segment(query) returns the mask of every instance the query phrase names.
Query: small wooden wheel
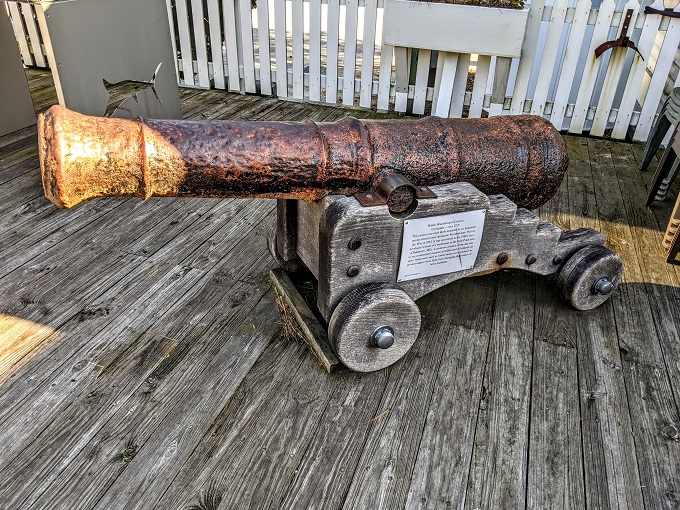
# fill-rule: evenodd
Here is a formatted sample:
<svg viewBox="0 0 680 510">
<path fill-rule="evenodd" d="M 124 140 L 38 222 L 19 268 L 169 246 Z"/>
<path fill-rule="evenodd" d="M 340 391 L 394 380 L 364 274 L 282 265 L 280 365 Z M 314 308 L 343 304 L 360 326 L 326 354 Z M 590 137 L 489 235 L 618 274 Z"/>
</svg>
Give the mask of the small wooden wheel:
<svg viewBox="0 0 680 510">
<path fill-rule="evenodd" d="M 620 257 L 601 245 L 592 245 L 582 248 L 570 257 L 561 270 L 558 276 L 558 283 L 566 300 L 575 308 L 579 310 L 592 310 L 605 302 L 620 283 L 623 272 L 623 262 Z"/>
<path fill-rule="evenodd" d="M 357 288 L 348 293 L 340 302 L 332 314 L 328 328 L 329 340 L 338 358 L 350 369 L 361 372 L 368 372 L 382 369 L 394 363 L 406 354 L 416 340 L 420 329 L 421 317 L 419 309 L 415 302 L 401 289 L 380 283 L 372 283 Z"/>
<path fill-rule="evenodd" d="M 267 237 L 267 246 L 271 256 L 278 264 L 281 268 L 290 273 L 293 273 L 299 270 L 303 267 L 303 262 L 299 259 L 291 261 L 284 260 L 279 253 L 277 247 L 277 231 L 275 226 Z"/>
</svg>

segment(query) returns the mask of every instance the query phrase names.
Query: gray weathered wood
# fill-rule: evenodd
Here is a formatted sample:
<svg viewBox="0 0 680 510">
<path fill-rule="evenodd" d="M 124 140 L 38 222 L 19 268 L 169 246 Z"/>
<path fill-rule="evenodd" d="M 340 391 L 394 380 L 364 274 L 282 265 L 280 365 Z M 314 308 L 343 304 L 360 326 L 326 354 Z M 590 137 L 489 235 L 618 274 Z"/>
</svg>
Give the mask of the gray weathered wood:
<svg viewBox="0 0 680 510">
<path fill-rule="evenodd" d="M 501 275 L 493 318 L 493 328 L 486 361 L 484 378 L 467 488 L 466 505 L 472 508 L 520 508 L 525 506 L 526 494 L 525 490 L 529 444 L 528 430 L 531 387 L 532 343 L 534 328 L 534 276 L 510 273 Z"/>
<path fill-rule="evenodd" d="M 673 202 L 643 206 L 650 175 L 636 172 L 639 146 L 566 137 L 572 165 L 561 191 L 538 214 L 563 230 L 585 226 L 600 228 L 607 234 L 607 246 L 624 257 L 627 278 L 610 301 L 590 313 L 570 310 L 551 279 L 503 272 L 456 282 L 417 301 L 425 321 L 421 337 L 403 361 L 382 372 L 359 374 L 341 370 L 328 376 L 305 347 L 277 336 L 276 312 L 265 280 L 271 263 L 263 240 L 273 223 L 273 201 L 94 201 L 69 211 L 55 210 L 29 189 L 40 187 L 39 175 L 30 169 L 30 130 L 12 137 L 0 137 L 0 150 L 19 164 L 0 163 L 0 189 L 7 208 L 0 218 L 6 227 L 0 244 L 0 342 L 5 370 L 0 375 L 0 508 L 93 508 L 100 499 L 102 506 L 150 508 L 439 508 L 523 506 L 530 508 L 672 508 L 677 505 L 678 425 L 680 290 L 680 270 L 665 263 L 659 245 Z M 183 89 L 194 118 L 230 117 L 272 119 L 312 117 L 317 120 L 369 114 L 362 111 Z M 54 89 L 46 72 L 27 69 L 37 109 L 55 102 Z M 530 394 L 529 409 L 524 399 L 497 402 L 519 388 Z M 512 340 L 522 330 L 527 338 Z"/>
<path fill-rule="evenodd" d="M 445 348 L 430 403 L 424 428 L 412 474 L 406 508 L 465 508 L 466 489 L 482 393 L 486 360 L 493 323 L 493 310 L 498 280 L 497 274 L 459 281 L 434 294 L 432 298 L 445 300 L 454 312 L 450 317 Z M 459 296 L 465 299 L 456 299 L 451 287 L 460 287 Z M 447 325 L 441 324 L 443 330 Z"/>
<path fill-rule="evenodd" d="M 503 195 L 487 196 L 468 183 L 460 182 L 430 187 L 438 198 L 419 200 L 416 208 L 407 219 L 394 217 L 386 206 L 363 207 L 354 197 L 329 196 L 312 205 L 300 205 L 298 212 L 298 230 L 303 238 L 298 242 L 298 251 L 303 261 L 308 261 L 319 282 L 318 309 L 328 321 L 336 307 L 348 292 L 364 284 L 375 282 L 397 283 L 404 222 L 412 219 L 477 210 L 485 211 L 484 230 L 475 264 L 472 268 L 433 277 L 410 280 L 398 284 L 414 300 L 452 281 L 472 275 L 513 268 L 545 275 L 553 274 L 560 269 L 569 256 L 582 247 L 603 243 L 604 238 L 600 233 L 590 230 L 563 233 L 558 227 L 539 218 L 526 209 L 520 209 Z M 350 249 L 349 242 L 354 239 L 361 239 L 361 246 L 357 249 Z M 318 238 L 318 251 L 305 246 Z M 500 263 L 496 260 L 501 253 L 506 254 L 506 262 Z M 348 275 L 349 267 L 359 268 L 356 275 Z M 536 256 L 533 264 L 526 263 L 529 255 Z M 318 256 L 318 271 L 314 271 L 316 260 Z M 312 230 L 318 225 L 318 235 Z"/>
<path fill-rule="evenodd" d="M 584 508 L 585 504 L 578 376 L 578 347 L 571 314 L 578 313 L 570 310 L 550 281 L 538 279 L 537 283 L 534 328 L 529 448 L 527 476 L 527 508 Z M 565 228 L 569 225 L 568 187 L 563 186 L 552 200 L 541 208 L 540 216 Z"/>
<path fill-rule="evenodd" d="M 295 287 L 290 278 L 285 271 L 278 267 L 270 271 L 270 279 L 278 295 L 282 297 L 297 322 L 305 342 L 328 373 L 332 373 L 341 363 L 331 349 L 326 331 L 319 323 L 317 319 Z"/>
<path fill-rule="evenodd" d="M 611 299 L 600 308 L 573 317 L 575 340 L 579 348 L 579 379 L 581 408 L 586 504 L 591 507 L 614 507 L 641 508 L 643 504 L 630 414 L 625 382 L 621 369 L 620 351 Z M 570 169 L 568 175 L 569 204 L 572 228 L 584 226 L 595 228 L 600 227 L 593 177 L 586 140 L 567 136 L 566 141 L 570 156 Z"/>
<path fill-rule="evenodd" d="M 653 223 L 652 215 L 647 209 L 644 216 L 631 218 L 625 209 L 633 211 L 644 187 L 629 189 L 623 185 L 612 187 L 606 185 L 619 174 L 640 178 L 633 161 L 619 158 L 616 166 L 608 147 L 589 145 L 596 196 L 603 205 L 601 209 L 601 225 L 612 239 L 631 239 L 630 243 L 618 243 L 620 254 L 628 261 L 626 279 L 631 282 L 613 300 L 621 352 L 622 370 L 625 380 L 637 453 L 638 466 L 644 501 L 649 507 L 661 507 L 674 504 L 674 494 L 680 494 L 680 486 L 676 466 L 680 466 L 680 449 L 670 441 L 667 433 L 680 425 L 677 402 L 668 376 L 660 376 L 659 367 L 665 367 L 662 373 L 670 374 L 675 371 L 667 368 L 667 358 L 663 353 L 662 338 L 678 338 L 677 322 L 668 320 L 668 310 L 677 307 L 677 290 L 673 284 L 674 271 L 670 265 L 665 264 L 663 258 L 646 256 L 645 246 L 651 246 L 656 239 L 647 229 L 632 229 L 641 218 Z M 670 289 L 650 292 L 634 282 L 645 280 L 644 274 L 665 276 Z M 661 281 L 646 283 L 658 287 Z"/>
</svg>

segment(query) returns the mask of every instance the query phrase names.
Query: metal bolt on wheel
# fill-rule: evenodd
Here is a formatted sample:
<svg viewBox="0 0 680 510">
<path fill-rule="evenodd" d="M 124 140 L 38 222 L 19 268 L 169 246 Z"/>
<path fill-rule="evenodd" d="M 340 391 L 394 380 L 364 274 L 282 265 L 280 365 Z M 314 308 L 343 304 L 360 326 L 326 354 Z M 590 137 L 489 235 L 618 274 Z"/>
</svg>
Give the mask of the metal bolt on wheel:
<svg viewBox="0 0 680 510">
<path fill-rule="evenodd" d="M 328 329 L 330 343 L 339 359 L 350 369 L 361 372 L 368 372 L 382 369 L 394 363 L 406 354 L 415 341 L 420 330 L 421 318 L 419 309 L 415 302 L 401 289 L 380 283 L 373 283 L 356 288 L 342 299 L 331 316 Z"/>
<path fill-rule="evenodd" d="M 601 245 L 592 245 L 582 248 L 570 257 L 561 270 L 558 276 L 558 283 L 565 299 L 575 308 L 579 310 L 592 310 L 605 302 L 620 283 L 623 272 L 623 262 L 620 257 Z"/>
</svg>

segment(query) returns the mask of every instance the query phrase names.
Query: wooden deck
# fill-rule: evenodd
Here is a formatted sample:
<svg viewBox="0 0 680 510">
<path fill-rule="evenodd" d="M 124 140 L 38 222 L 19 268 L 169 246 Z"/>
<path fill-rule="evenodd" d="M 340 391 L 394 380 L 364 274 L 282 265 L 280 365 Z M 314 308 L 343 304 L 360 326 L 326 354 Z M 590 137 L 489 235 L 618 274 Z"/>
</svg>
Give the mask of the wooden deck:
<svg viewBox="0 0 680 510">
<path fill-rule="evenodd" d="M 513 271 L 459 281 L 420 300 L 424 323 L 419 341 L 405 359 L 383 373 L 327 375 L 304 346 L 284 339 L 267 274 L 273 265 L 264 242 L 274 220 L 274 202 L 262 200 L 150 199 L 103 199 L 60 211 L 42 196 L 34 127 L 0 139 L 0 508 L 317 509 L 438 508 L 680 508 L 680 271 L 664 262 L 659 246 L 672 203 L 643 206 L 650 174 L 636 171 L 641 146 L 566 136 L 572 163 L 559 194 L 539 212 L 565 229 L 586 226 L 601 229 L 627 265 L 624 283 L 608 303 L 592 312 L 574 312 L 560 299 L 552 280 Z M 327 120 L 373 113 L 209 91 L 182 90 L 183 110 L 189 119 Z M 38 111 L 56 102 L 50 76 L 28 71 Z"/>
</svg>

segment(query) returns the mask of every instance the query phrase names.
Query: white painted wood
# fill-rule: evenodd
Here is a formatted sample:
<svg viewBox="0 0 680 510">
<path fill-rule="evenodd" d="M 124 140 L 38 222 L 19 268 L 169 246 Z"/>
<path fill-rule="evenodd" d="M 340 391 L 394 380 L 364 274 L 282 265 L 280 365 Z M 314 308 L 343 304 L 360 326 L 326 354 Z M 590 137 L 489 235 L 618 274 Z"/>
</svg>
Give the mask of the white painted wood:
<svg viewBox="0 0 680 510">
<path fill-rule="evenodd" d="M 56 60 L 49 30 L 47 24 L 46 16 L 42 5 L 38 4 L 36 7 L 36 16 L 43 38 L 47 60 L 52 71 L 52 77 L 55 85 L 55 89 L 58 101 L 61 106 L 66 104 L 60 73 L 56 71 L 58 68 L 58 64 Z"/>
<path fill-rule="evenodd" d="M 672 65 L 680 40 L 680 18 L 673 18 L 670 22 L 668 29 L 666 33 L 651 81 L 647 93 L 637 126 L 633 138 L 634 141 L 646 141 L 652 127 L 653 123 L 666 82 L 668 74 Z M 680 12 L 680 4 L 674 11 Z"/>
<path fill-rule="evenodd" d="M 237 0 L 240 24 L 236 25 L 240 28 L 240 37 L 236 40 L 240 42 L 241 56 L 242 54 L 243 75 L 245 88 L 245 92 L 250 93 L 256 93 L 255 69 L 253 35 L 252 16 L 251 0 Z"/>
<path fill-rule="evenodd" d="M 489 117 L 502 115 L 507 91 L 507 87 L 512 66 L 512 59 L 505 57 L 494 57 L 495 61 L 492 65 L 493 72 L 493 78 L 489 80 L 490 90 L 490 104 L 488 109 Z"/>
<path fill-rule="evenodd" d="M 427 82 L 429 74 L 430 64 L 431 50 L 421 49 L 418 54 L 418 59 L 416 77 L 414 101 L 413 102 L 412 113 L 420 115 L 424 114 L 427 92 Z"/>
<path fill-rule="evenodd" d="M 390 88 L 391 82 L 394 47 L 388 44 L 383 43 L 381 47 L 380 56 L 379 81 L 378 88 L 378 94 L 377 109 L 383 111 L 387 111 L 389 107 L 390 97 Z"/>
<path fill-rule="evenodd" d="M 21 9 L 25 22 L 25 23 L 30 39 L 36 66 L 41 67 L 46 67 L 46 62 L 41 45 L 39 33 L 34 17 L 34 13 L 32 5 L 28 3 L 21 3 Z"/>
<path fill-rule="evenodd" d="M 191 86 L 195 85 L 193 65 L 192 48 L 190 34 L 188 13 L 186 0 L 176 0 L 175 3 L 176 8 L 180 47 L 180 55 L 182 63 L 183 80 L 184 84 Z"/>
<path fill-rule="evenodd" d="M 177 55 L 176 38 L 176 34 L 174 24 L 174 13 L 171 0 L 166 0 L 166 7 L 168 15 L 168 19 L 171 41 L 172 48 L 173 62 L 175 69 L 175 73 L 179 78 L 179 71 Z M 218 25 L 219 23 L 219 17 L 218 19 Z"/>
<path fill-rule="evenodd" d="M 489 75 L 491 57 L 487 55 L 479 55 L 477 63 L 473 87 L 472 96 L 469 112 L 469 118 L 480 118 L 482 113 L 483 106 Z"/>
<path fill-rule="evenodd" d="M 425 48 L 450 52 L 469 53 L 479 53 L 512 57 L 520 57 L 529 10 L 506 9 L 404 0 L 386 0 L 384 41 L 395 46 Z"/>
<path fill-rule="evenodd" d="M 601 59 L 596 59 L 594 52 L 596 47 L 608 40 L 608 34 L 615 6 L 615 0 L 604 0 L 601 4 L 592 38 L 588 51 L 583 75 L 579 89 L 577 99 L 569 128 L 569 132 L 575 134 L 581 134 L 583 130 L 598 72 L 601 63 Z"/>
<path fill-rule="evenodd" d="M 583 42 L 592 3 L 592 0 L 578 0 L 574 11 L 574 15 L 570 33 L 566 46 L 566 52 L 559 78 L 550 120 L 556 129 L 561 130 L 565 116 L 570 93 L 575 75 L 580 52 Z"/>
<path fill-rule="evenodd" d="M 404 47 L 398 46 L 394 48 L 395 58 L 395 111 L 402 113 L 406 112 L 408 98 L 409 72 L 410 68 L 409 61 L 409 55 L 410 51 Z"/>
<path fill-rule="evenodd" d="M 327 31 L 327 41 L 326 50 L 327 54 L 326 75 L 326 81 L 325 102 L 334 104 L 337 104 L 338 80 L 338 52 L 339 30 L 339 8 L 340 0 L 328 0 Z"/>
<path fill-rule="evenodd" d="M 238 51 L 235 4 L 233 0 L 222 0 L 224 27 L 224 32 L 227 54 L 228 88 L 229 91 L 241 92 Z"/>
<path fill-rule="evenodd" d="M 629 74 L 626 87 L 619 108 L 619 112 L 612 133 L 612 138 L 617 139 L 624 139 L 629 128 L 636 102 L 636 98 L 639 91 L 643 78 L 646 73 L 646 61 L 636 54 Z M 655 15 L 640 15 L 645 17 L 641 34 L 637 45 L 642 55 L 650 55 L 662 18 L 661 16 Z M 656 0 L 652 5 L 653 8 L 659 9 L 663 9 L 663 0 Z"/>
<path fill-rule="evenodd" d="M 375 41 L 377 17 L 377 0 L 365 0 L 364 17 L 364 29 L 362 51 L 361 82 L 360 97 L 360 106 L 369 108 L 371 106 L 372 98 L 373 74 L 374 64 Z"/>
<path fill-rule="evenodd" d="M 258 30 L 259 67 L 260 77 L 260 90 L 262 95 L 272 95 L 272 89 L 271 65 L 270 44 L 269 21 L 269 0 L 262 0 L 257 2 Z"/>
<path fill-rule="evenodd" d="M 513 91 L 513 96 L 510 112 L 512 114 L 519 114 L 523 113 L 525 101 L 530 79 L 538 41 L 545 0 L 535 0 L 531 2 L 529 13 L 529 17 L 526 28 L 526 33 L 522 47 L 522 52 L 517 73 L 517 77 Z"/>
<path fill-rule="evenodd" d="M 346 0 L 345 44 L 344 49 L 343 76 L 343 104 L 350 106 L 354 104 L 355 83 L 356 75 L 356 59 L 357 37 L 358 11 L 358 0 Z"/>
<path fill-rule="evenodd" d="M 191 4 L 194 33 L 194 42 L 198 65 L 198 83 L 200 87 L 210 88 L 210 81 L 208 71 L 208 66 L 207 47 L 205 35 L 204 21 L 203 0 L 191 0 Z"/>
<path fill-rule="evenodd" d="M 470 54 L 460 54 L 458 57 L 458 61 L 456 69 L 452 95 L 451 106 L 448 117 L 459 118 L 462 116 L 462 109 L 464 105 L 467 79 L 470 62 Z"/>
<path fill-rule="evenodd" d="M 439 52 L 438 70 L 438 75 L 441 69 L 440 83 L 435 83 L 435 96 L 432 108 L 434 115 L 444 118 L 448 117 L 451 106 L 451 102 L 459 55 L 457 53 Z M 439 66 L 441 62 L 441 68 Z"/>
<path fill-rule="evenodd" d="M 274 0 L 274 10 L 275 22 L 274 26 L 275 34 L 275 51 L 276 73 L 277 96 L 281 98 L 288 97 L 287 70 L 286 30 L 286 9 L 285 0 Z"/>
<path fill-rule="evenodd" d="M 21 19 L 21 15 L 18 4 L 15 2 L 7 2 L 6 5 L 7 5 L 14 29 L 15 34 L 18 42 L 20 53 L 22 57 L 24 65 L 31 66 L 35 64 L 29 48 L 27 36 Z"/>
<path fill-rule="evenodd" d="M 629 75 L 623 75 L 625 61 L 628 51 L 633 51 L 626 48 L 615 48 L 611 50 L 611 57 L 607 69 L 607 71 L 598 103 L 590 133 L 593 136 L 604 136 L 605 130 L 612 110 L 612 106 L 619 81 L 622 79 L 627 79 Z M 622 11 L 624 15 L 630 8 L 633 12 L 630 22 L 630 27 L 634 27 L 640 6 L 637 0 L 631 0 L 624 6 Z M 621 27 L 617 33 L 617 39 L 621 34 Z M 632 35 L 632 28 L 628 31 L 628 36 Z M 619 25 L 622 26 L 624 20 L 623 16 Z M 636 52 L 636 58 L 639 58 Z"/>
<path fill-rule="evenodd" d="M 303 46 L 304 24 L 303 0 L 292 0 L 292 51 L 293 93 L 293 97 L 297 99 L 304 99 L 304 50 Z"/>
<path fill-rule="evenodd" d="M 313 1 L 309 3 L 309 70 L 309 97 L 310 101 L 321 101 L 321 2 Z"/>
<path fill-rule="evenodd" d="M 225 89 L 225 76 L 222 49 L 222 40 L 221 29 L 220 12 L 218 0 L 207 0 L 207 8 L 209 28 L 214 88 L 219 89 Z"/>
<path fill-rule="evenodd" d="M 538 80 L 533 97 L 531 113 L 535 115 L 543 115 L 550 84 L 557 62 L 557 54 L 568 6 L 569 0 L 556 0 L 552 9 L 550 22 L 548 28 L 547 36 L 544 44 L 542 57 L 539 66 Z"/>
</svg>

